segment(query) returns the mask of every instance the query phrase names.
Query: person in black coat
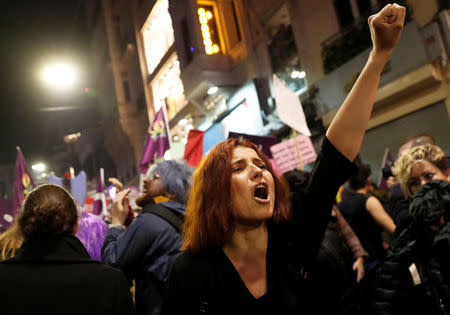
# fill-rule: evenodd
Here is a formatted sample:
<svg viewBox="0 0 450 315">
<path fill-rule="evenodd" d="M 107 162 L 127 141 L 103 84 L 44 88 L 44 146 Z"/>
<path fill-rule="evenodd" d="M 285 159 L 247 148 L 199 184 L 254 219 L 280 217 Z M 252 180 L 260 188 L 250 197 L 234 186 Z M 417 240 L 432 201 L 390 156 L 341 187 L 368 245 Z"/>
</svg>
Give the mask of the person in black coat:
<svg viewBox="0 0 450 315">
<path fill-rule="evenodd" d="M 375 306 L 380 314 L 447 314 L 450 310 L 450 209 L 450 173 L 445 154 L 439 146 L 429 144 L 414 147 L 404 151 L 395 164 L 394 171 L 403 189 L 408 195 L 412 196 L 409 211 L 410 219 L 408 224 L 395 234 L 387 255 L 379 281 L 376 297 Z"/>
<path fill-rule="evenodd" d="M 0 314 L 136 314 L 135 309 L 125 276 L 118 270 L 90 259 L 86 250 L 80 241 L 74 236 L 76 232 L 78 223 L 77 210 L 74 200 L 64 188 L 54 185 L 41 185 L 28 194 L 20 211 L 17 222 L 20 233 L 24 238 L 24 242 L 15 256 L 0 263 Z"/>
<path fill-rule="evenodd" d="M 329 128 L 320 153 L 315 163 L 305 194 L 294 192 L 289 203 L 287 187 L 275 176 L 269 160 L 253 143 L 240 139 L 230 139 L 217 145 L 203 160 L 196 170 L 187 206 L 183 234 L 183 251 L 176 259 L 172 265 L 167 284 L 167 292 L 163 314 L 308 314 L 309 294 L 306 284 L 307 273 L 322 241 L 337 191 L 352 171 L 352 162 L 358 153 L 369 119 L 381 72 L 400 36 L 406 11 L 404 7 L 389 4 L 378 13 L 368 18 L 374 46 L 369 59 L 347 98 L 339 109 Z"/>
</svg>

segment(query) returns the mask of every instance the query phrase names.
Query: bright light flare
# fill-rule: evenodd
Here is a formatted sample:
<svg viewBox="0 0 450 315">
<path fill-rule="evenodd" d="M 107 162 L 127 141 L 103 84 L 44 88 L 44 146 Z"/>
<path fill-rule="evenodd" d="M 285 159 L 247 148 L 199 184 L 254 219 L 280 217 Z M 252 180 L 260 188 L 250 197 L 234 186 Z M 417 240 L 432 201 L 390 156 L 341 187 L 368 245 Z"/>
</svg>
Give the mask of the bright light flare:
<svg viewBox="0 0 450 315">
<path fill-rule="evenodd" d="M 46 165 L 42 163 L 32 164 L 32 169 L 37 172 L 41 172 L 45 171 L 46 167 Z"/>
<path fill-rule="evenodd" d="M 185 118 L 181 119 L 178 123 L 178 125 L 182 126 L 187 124 L 188 122 L 189 121 Z"/>
<path fill-rule="evenodd" d="M 296 70 L 291 73 L 291 78 L 293 79 L 297 78 L 301 79 L 305 78 L 306 74 L 304 71 L 298 71 Z"/>
<path fill-rule="evenodd" d="M 216 93 L 217 91 L 218 93 L 219 88 L 216 86 L 212 86 L 214 87 L 210 87 L 207 92 L 208 95 L 212 95 Z"/>
<path fill-rule="evenodd" d="M 73 66 L 69 64 L 58 63 L 54 64 L 48 66 L 43 69 L 42 76 L 45 82 L 52 86 L 56 86 L 66 88 L 72 86 L 76 81 L 76 72 Z"/>
</svg>

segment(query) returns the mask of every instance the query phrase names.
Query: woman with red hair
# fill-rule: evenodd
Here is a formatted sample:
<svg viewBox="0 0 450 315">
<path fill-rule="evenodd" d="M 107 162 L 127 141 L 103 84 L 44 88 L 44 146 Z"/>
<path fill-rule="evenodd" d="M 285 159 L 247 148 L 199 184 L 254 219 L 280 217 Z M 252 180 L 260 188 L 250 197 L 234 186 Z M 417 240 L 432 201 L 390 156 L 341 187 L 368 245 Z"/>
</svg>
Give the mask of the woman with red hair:
<svg viewBox="0 0 450 315">
<path fill-rule="evenodd" d="M 329 128 L 305 191 L 294 192 L 289 203 L 287 188 L 275 175 L 269 161 L 256 146 L 246 140 L 230 139 L 216 146 L 205 158 L 196 171 L 186 210 L 182 252 L 172 265 L 167 284 L 167 299 L 163 312 L 170 314 L 296 314 L 308 310 L 307 287 L 307 271 L 319 248 L 338 189 L 348 176 L 353 167 L 352 161 L 358 153 L 371 112 L 381 72 L 400 36 L 405 16 L 405 7 L 389 4 L 378 13 L 369 18 L 373 47 L 367 62 L 352 90 L 339 110 Z"/>
</svg>

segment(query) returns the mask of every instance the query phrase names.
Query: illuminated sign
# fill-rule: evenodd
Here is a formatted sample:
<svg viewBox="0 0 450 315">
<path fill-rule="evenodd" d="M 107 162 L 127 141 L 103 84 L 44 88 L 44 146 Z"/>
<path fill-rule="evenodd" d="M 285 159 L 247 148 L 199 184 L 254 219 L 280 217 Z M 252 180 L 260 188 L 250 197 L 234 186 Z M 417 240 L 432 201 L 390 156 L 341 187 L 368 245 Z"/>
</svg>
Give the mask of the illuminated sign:
<svg viewBox="0 0 450 315">
<path fill-rule="evenodd" d="M 199 21 L 201 26 L 202 36 L 206 54 L 210 55 L 219 53 L 220 51 L 219 42 L 220 44 L 218 33 L 215 16 L 213 15 L 214 9 L 212 6 L 204 5 L 199 5 L 198 13 L 199 17 Z"/>
<path fill-rule="evenodd" d="M 144 50 L 149 74 L 152 74 L 174 42 L 174 36 L 171 17 L 168 10 L 169 6 L 168 0 L 158 0 L 151 11 L 150 14 L 141 31 L 143 38 Z"/>
</svg>

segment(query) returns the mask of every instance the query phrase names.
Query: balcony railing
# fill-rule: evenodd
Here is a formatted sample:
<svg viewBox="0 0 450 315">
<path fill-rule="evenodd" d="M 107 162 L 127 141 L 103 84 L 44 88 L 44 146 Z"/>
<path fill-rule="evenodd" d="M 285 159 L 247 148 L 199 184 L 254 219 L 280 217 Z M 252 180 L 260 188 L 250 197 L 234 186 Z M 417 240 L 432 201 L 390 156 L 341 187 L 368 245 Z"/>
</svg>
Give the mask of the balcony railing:
<svg viewBox="0 0 450 315">
<path fill-rule="evenodd" d="M 369 12 L 363 13 L 360 18 L 351 25 L 345 28 L 339 32 L 334 34 L 322 43 L 322 58 L 324 66 L 325 75 L 348 61 L 361 52 L 370 47 L 371 43 L 370 30 L 366 19 L 371 15 L 379 11 L 388 1 L 379 1 L 378 7 Z M 405 24 L 409 21 L 412 13 L 405 0 L 395 1 L 401 5 L 407 7 L 407 12 L 405 20 Z"/>
<path fill-rule="evenodd" d="M 350 26 L 344 30 L 331 36 L 331 37 L 322 43 L 322 58 L 324 65 L 324 72 L 329 73 L 343 64 L 361 52 L 370 47 L 371 43 L 370 31 L 365 18 L 362 18 L 356 23 Z"/>
</svg>

